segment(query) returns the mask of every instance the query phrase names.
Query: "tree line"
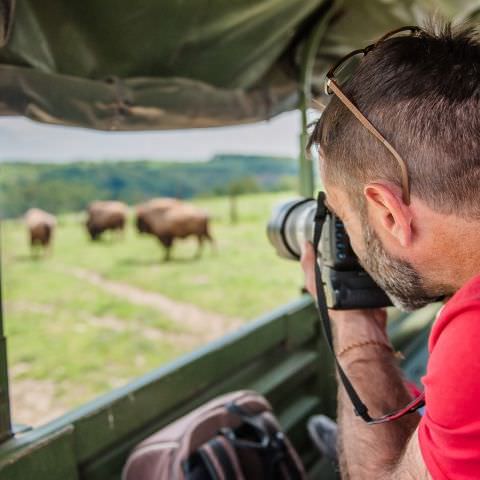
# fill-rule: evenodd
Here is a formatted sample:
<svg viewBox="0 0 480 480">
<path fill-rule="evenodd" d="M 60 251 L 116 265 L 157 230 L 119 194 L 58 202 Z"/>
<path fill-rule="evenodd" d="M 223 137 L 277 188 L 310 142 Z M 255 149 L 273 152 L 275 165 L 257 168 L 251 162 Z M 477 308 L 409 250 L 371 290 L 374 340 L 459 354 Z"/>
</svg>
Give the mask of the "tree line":
<svg viewBox="0 0 480 480">
<path fill-rule="evenodd" d="M 93 200 L 111 199 L 124 201 L 129 204 L 136 204 L 155 196 L 167 196 L 187 199 L 200 196 L 229 195 L 233 196 L 260 191 L 276 191 L 295 188 L 297 173 L 297 162 L 293 158 L 237 155 L 217 155 L 208 162 L 171 162 L 146 160 L 130 161 L 88 162 L 76 162 L 61 164 L 15 162 L 0 164 L 0 214 L 2 218 L 18 217 L 33 205 L 55 214 L 82 210 Z"/>
</svg>

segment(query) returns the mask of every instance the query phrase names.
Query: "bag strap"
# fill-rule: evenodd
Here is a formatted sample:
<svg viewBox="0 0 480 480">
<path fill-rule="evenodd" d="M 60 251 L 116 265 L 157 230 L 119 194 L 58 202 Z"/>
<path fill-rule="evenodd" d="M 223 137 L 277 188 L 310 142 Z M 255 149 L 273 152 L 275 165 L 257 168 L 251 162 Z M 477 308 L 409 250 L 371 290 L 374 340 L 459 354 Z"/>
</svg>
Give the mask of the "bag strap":
<svg viewBox="0 0 480 480">
<path fill-rule="evenodd" d="M 236 438 L 235 433 L 230 429 L 223 429 L 222 432 L 227 440 L 236 448 L 245 448 L 254 450 L 263 456 L 267 470 L 266 480 L 278 480 L 278 470 L 285 474 L 285 480 L 301 480 L 301 476 L 298 467 L 291 457 L 289 450 L 286 444 L 286 438 L 282 431 L 278 430 L 277 426 L 268 421 L 262 413 L 253 414 L 233 402 L 226 406 L 228 411 L 240 417 L 242 421 L 257 431 L 261 440 L 260 443 L 255 443 Z"/>
<path fill-rule="evenodd" d="M 218 460 L 218 462 L 221 466 L 226 480 L 232 479 L 239 480 L 242 478 L 238 475 L 241 473 L 239 465 L 234 465 L 234 461 L 239 459 L 233 459 L 234 455 L 228 452 L 223 442 L 226 441 L 223 437 L 216 437 L 208 442 L 208 444 Z"/>
<path fill-rule="evenodd" d="M 244 476 L 234 450 L 228 442 L 223 436 L 217 436 L 201 447 L 196 451 L 199 459 L 203 465 L 205 474 L 208 474 L 208 480 L 245 480 Z"/>
<path fill-rule="evenodd" d="M 227 480 L 228 477 L 225 477 L 221 464 L 218 459 L 215 453 L 209 444 L 206 444 L 199 448 L 197 452 L 205 467 L 209 475 L 209 480 Z"/>
</svg>

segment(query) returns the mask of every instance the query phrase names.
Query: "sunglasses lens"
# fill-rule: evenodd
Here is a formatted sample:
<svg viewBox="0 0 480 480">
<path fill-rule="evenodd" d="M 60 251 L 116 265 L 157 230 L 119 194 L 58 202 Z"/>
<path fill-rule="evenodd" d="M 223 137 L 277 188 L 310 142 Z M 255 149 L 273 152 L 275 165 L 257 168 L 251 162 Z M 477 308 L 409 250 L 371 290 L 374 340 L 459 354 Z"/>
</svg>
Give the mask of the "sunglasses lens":
<svg viewBox="0 0 480 480">
<path fill-rule="evenodd" d="M 345 85 L 348 81 L 354 74 L 364 56 L 363 53 L 359 53 L 348 58 L 335 69 L 334 73 L 334 77 L 337 84 L 341 87 Z"/>
</svg>

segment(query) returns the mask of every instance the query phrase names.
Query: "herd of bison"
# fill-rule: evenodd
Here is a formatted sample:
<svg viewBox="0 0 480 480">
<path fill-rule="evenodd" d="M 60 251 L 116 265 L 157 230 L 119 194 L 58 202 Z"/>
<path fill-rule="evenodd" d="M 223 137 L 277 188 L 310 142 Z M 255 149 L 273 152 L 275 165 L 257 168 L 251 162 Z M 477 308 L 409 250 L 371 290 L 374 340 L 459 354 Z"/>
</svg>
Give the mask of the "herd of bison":
<svg viewBox="0 0 480 480">
<path fill-rule="evenodd" d="M 198 241 L 198 251 L 196 255 L 200 255 L 204 240 L 214 243 L 209 231 L 210 218 L 207 212 L 189 203 L 173 198 L 155 198 L 135 207 L 135 222 L 138 233 L 154 235 L 165 248 L 165 260 L 169 260 L 172 246 L 175 239 L 195 236 Z M 98 240 L 105 231 L 109 230 L 123 232 L 126 227 L 129 209 L 127 205 L 119 201 L 94 201 L 88 206 L 85 226 L 92 241 Z M 48 249 L 51 245 L 57 222 L 55 216 L 43 210 L 36 208 L 30 208 L 25 215 L 25 221 L 29 232 L 32 249 L 39 247 Z"/>
</svg>

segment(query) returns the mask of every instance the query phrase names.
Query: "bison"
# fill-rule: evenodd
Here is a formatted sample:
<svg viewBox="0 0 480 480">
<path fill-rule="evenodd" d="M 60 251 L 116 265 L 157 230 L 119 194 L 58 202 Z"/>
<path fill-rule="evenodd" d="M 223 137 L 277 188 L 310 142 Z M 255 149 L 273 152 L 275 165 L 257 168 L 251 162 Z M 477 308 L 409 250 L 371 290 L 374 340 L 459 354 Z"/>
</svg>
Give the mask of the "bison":
<svg viewBox="0 0 480 480">
<path fill-rule="evenodd" d="M 162 214 L 171 207 L 180 205 L 182 202 L 174 198 L 166 197 L 159 198 L 154 198 L 136 207 L 136 224 L 138 232 L 142 234 L 145 233 L 153 233 L 150 228 L 151 219 Z"/>
<path fill-rule="evenodd" d="M 95 201 L 88 205 L 86 227 L 92 240 L 98 240 L 103 232 L 110 230 L 123 232 L 126 222 L 128 211 L 128 207 L 124 203 L 117 201 Z"/>
<path fill-rule="evenodd" d="M 33 254 L 36 247 L 43 247 L 45 251 L 51 247 L 54 232 L 56 225 L 56 218 L 51 214 L 43 210 L 36 208 L 30 208 L 25 214 L 25 222 L 29 233 L 31 249 Z"/>
<path fill-rule="evenodd" d="M 170 260 L 171 250 L 175 239 L 180 238 L 182 239 L 191 236 L 196 236 L 198 241 L 197 258 L 201 254 L 204 240 L 208 240 L 213 245 L 213 239 L 210 234 L 209 229 L 209 224 L 210 218 L 207 212 L 192 205 L 173 199 L 156 199 L 142 205 L 137 208 L 137 228 L 142 233 L 147 233 L 156 236 L 165 249 L 165 261 Z"/>
</svg>

